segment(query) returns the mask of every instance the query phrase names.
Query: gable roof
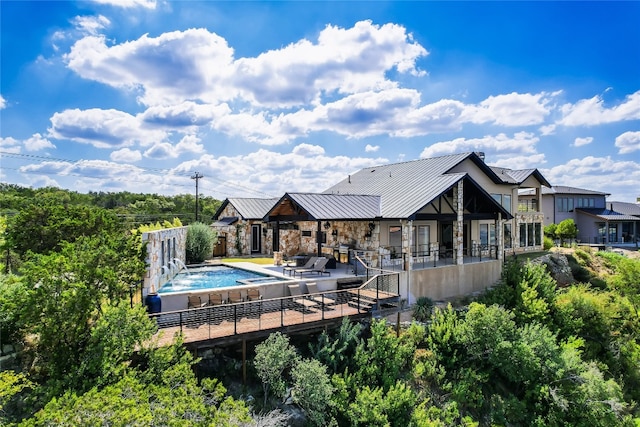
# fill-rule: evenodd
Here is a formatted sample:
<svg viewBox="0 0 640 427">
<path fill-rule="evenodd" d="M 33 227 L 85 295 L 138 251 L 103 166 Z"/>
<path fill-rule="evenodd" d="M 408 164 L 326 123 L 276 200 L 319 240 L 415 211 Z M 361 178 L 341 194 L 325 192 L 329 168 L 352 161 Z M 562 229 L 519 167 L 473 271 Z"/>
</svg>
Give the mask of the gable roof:
<svg viewBox="0 0 640 427">
<path fill-rule="evenodd" d="M 578 194 L 583 195 L 597 195 L 606 196 L 610 195 L 610 194 L 592 190 L 583 189 L 575 187 L 565 186 L 552 186 L 550 187 L 542 187 L 542 194 L 561 194 L 574 195 Z"/>
<path fill-rule="evenodd" d="M 544 186 L 551 187 L 551 185 L 538 170 L 534 168 L 530 169 L 512 170 L 512 169 L 490 166 L 490 167 L 496 175 L 502 179 L 504 183 L 514 184 L 518 185 L 521 184 L 531 176 L 535 178 Z"/>
<path fill-rule="evenodd" d="M 226 198 L 223 202 L 214 215 L 214 219 L 218 219 L 219 216 L 229 203 L 232 205 L 244 220 L 258 219 L 262 219 L 278 200 L 277 198 L 264 199 L 258 198 Z"/>
<path fill-rule="evenodd" d="M 409 218 L 431 202 L 446 192 L 459 181 L 465 179 L 470 179 L 465 172 L 449 173 L 455 166 L 468 159 L 474 162 L 494 183 L 504 183 L 482 160 L 476 153 L 464 153 L 364 168 L 323 192 L 327 194 L 367 194 L 381 196 L 381 217 L 386 218 Z"/>
<path fill-rule="evenodd" d="M 280 215 L 294 215 L 292 214 L 306 215 L 308 220 L 342 220 L 369 219 L 380 217 L 380 207 L 381 203 L 380 196 L 370 195 L 351 195 L 335 194 L 313 193 L 287 193 L 264 215 L 267 221 L 269 216 Z"/>
</svg>

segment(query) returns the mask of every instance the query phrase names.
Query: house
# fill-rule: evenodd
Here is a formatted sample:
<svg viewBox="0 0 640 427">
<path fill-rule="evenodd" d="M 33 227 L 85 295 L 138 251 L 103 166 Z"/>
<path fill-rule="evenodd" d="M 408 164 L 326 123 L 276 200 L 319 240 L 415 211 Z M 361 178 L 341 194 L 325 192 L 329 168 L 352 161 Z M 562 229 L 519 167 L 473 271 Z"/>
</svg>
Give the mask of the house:
<svg viewBox="0 0 640 427">
<path fill-rule="evenodd" d="M 215 222 L 211 226 L 218 231 L 218 243 L 214 251 L 215 255 L 226 256 L 246 255 L 255 254 L 270 254 L 272 249 L 270 238 L 262 221 L 265 215 L 278 199 L 246 198 L 226 198 L 214 215 Z"/>
<path fill-rule="evenodd" d="M 607 203 L 606 199 L 609 194 L 602 192 L 567 186 L 554 186 L 542 189 L 542 209 L 545 214 L 544 224 L 557 224 L 566 219 L 573 219 L 578 229 L 577 241 L 586 244 L 605 244 L 634 242 L 638 240 L 638 230 L 640 230 L 640 207 L 632 203 L 614 202 Z"/>
<path fill-rule="evenodd" d="M 423 295 L 440 298 L 472 292 L 493 283 L 500 277 L 505 248 L 512 253 L 542 249 L 542 232 L 543 214 L 532 206 L 541 206 L 542 187 L 550 185 L 537 169 L 516 170 L 487 166 L 483 154 L 471 152 L 364 168 L 320 193 L 286 193 L 277 200 L 260 199 L 261 210 L 271 203 L 259 220 L 257 210 L 250 215 L 240 213 L 242 203 L 255 203 L 255 199 L 227 199 L 215 215 L 219 227 L 251 228 L 251 236 L 258 236 L 257 240 L 250 239 L 252 250 L 261 247 L 265 254 L 273 252 L 275 260 L 281 255 L 308 253 L 334 257 L 338 262 L 352 262 L 356 255 L 372 267 L 400 270 L 409 286 L 405 291 L 407 298 Z M 532 208 L 522 213 L 515 202 L 521 189 L 527 189 Z M 248 247 L 242 246 L 242 254 L 249 254 Z M 227 240 L 227 248 L 234 245 Z"/>
</svg>

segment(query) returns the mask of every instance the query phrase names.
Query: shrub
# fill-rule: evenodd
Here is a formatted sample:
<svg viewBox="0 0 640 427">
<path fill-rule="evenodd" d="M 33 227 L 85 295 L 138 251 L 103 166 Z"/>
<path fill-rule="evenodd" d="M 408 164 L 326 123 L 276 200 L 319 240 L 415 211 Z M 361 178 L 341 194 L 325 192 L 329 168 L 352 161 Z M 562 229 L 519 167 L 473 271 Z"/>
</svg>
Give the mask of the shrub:
<svg viewBox="0 0 640 427">
<path fill-rule="evenodd" d="M 216 232 L 206 224 L 197 222 L 188 226 L 186 242 L 186 258 L 188 263 L 197 263 L 203 261 L 213 254 L 213 246 L 217 238 Z"/>
<path fill-rule="evenodd" d="M 432 300 L 427 297 L 423 296 L 418 298 L 413 309 L 413 318 L 420 322 L 426 322 L 431 316 L 432 311 L 434 304 Z"/>
<path fill-rule="evenodd" d="M 544 236 L 543 241 L 543 247 L 546 251 L 547 250 L 551 249 L 554 245 L 554 241 L 550 237 Z"/>
</svg>

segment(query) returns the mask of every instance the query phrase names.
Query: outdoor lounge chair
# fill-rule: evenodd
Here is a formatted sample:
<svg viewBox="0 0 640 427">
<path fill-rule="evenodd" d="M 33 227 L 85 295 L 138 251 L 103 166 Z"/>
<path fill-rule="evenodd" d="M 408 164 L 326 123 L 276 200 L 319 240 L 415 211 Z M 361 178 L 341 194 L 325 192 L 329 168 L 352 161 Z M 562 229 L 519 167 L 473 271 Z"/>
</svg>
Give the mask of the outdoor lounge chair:
<svg viewBox="0 0 640 427">
<path fill-rule="evenodd" d="M 289 291 L 292 297 L 292 301 L 297 304 L 299 304 L 307 308 L 318 307 L 318 302 L 308 299 L 302 292 L 299 284 L 292 284 L 288 285 Z"/>
<path fill-rule="evenodd" d="M 223 299 L 222 294 L 218 293 L 210 293 L 208 297 L 209 298 L 208 303 L 209 306 L 213 306 L 225 304 L 223 303 L 227 302 Z"/>
<path fill-rule="evenodd" d="M 289 271 L 289 275 L 292 275 L 295 270 L 302 269 L 309 269 L 313 267 L 313 266 L 319 258 L 319 257 L 315 256 L 313 257 L 312 257 L 306 262 L 304 266 L 299 267 L 293 266 L 285 266 L 283 269 L 283 274 L 284 274 Z"/>
<path fill-rule="evenodd" d="M 262 294 L 261 296 L 260 291 L 261 290 L 253 288 L 255 289 L 248 289 L 247 292 L 246 300 L 249 301 L 255 301 L 263 299 L 262 298 Z"/>
<path fill-rule="evenodd" d="M 316 295 L 320 292 L 319 291 L 315 282 L 309 282 L 311 283 L 306 283 L 307 291 L 308 294 L 310 294 L 308 298 L 309 300 L 317 302 L 319 304 L 325 304 L 334 301 L 325 296 L 323 300 L 323 295 Z"/>
<path fill-rule="evenodd" d="M 203 322 L 203 314 L 202 310 L 198 310 L 193 313 L 188 315 L 187 326 L 194 327 L 198 328 L 199 324 Z M 204 307 L 207 304 L 202 302 L 200 296 L 196 295 L 188 295 L 188 309 L 196 309 Z"/>
<path fill-rule="evenodd" d="M 246 295 L 245 301 L 251 302 L 245 305 L 248 306 L 248 316 L 260 316 L 262 309 L 262 296 L 258 288 L 252 288 L 247 290 Z"/>
<path fill-rule="evenodd" d="M 316 273 L 319 275 L 326 274 L 330 275 L 330 272 L 326 270 L 326 266 L 328 262 L 328 258 L 320 257 L 315 263 L 312 267 L 307 269 L 303 268 L 295 269 L 293 270 L 294 278 L 297 273 L 302 277 L 303 274 L 312 273 Z"/>
</svg>

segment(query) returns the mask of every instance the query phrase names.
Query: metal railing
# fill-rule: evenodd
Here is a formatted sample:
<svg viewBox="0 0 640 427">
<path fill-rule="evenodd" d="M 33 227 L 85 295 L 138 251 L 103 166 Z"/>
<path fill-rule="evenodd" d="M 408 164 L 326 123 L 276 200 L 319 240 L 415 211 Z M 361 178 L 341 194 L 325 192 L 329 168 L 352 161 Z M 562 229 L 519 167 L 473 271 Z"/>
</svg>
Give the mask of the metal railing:
<svg viewBox="0 0 640 427">
<path fill-rule="evenodd" d="M 356 289 L 333 290 L 301 295 L 217 305 L 206 306 L 168 312 L 150 313 L 149 317 L 156 320 L 159 329 L 168 329 L 173 328 L 191 337 L 190 341 L 219 338 L 251 332 L 274 329 L 316 321 L 366 313 L 372 308 L 363 302 L 367 300 L 367 292 L 361 287 Z"/>
</svg>

